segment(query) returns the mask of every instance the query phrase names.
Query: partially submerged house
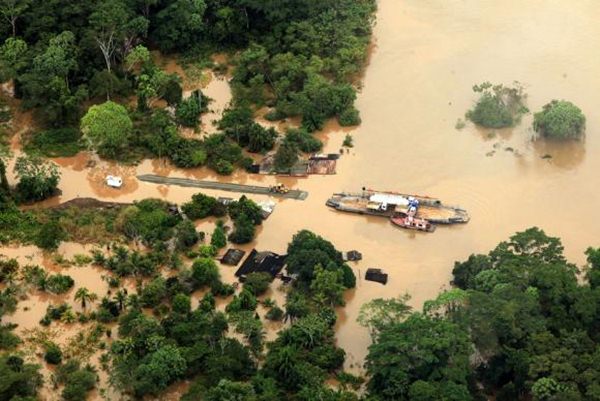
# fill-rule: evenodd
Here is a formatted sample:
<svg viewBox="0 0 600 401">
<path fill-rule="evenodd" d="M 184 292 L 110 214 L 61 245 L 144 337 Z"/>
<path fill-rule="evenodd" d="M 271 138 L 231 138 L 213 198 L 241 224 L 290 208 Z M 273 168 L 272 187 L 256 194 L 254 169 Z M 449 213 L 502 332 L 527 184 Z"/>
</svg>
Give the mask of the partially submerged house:
<svg viewBox="0 0 600 401">
<path fill-rule="evenodd" d="M 383 272 L 383 270 L 378 268 L 368 268 L 365 275 L 365 280 L 370 281 L 378 282 L 382 284 L 387 284 L 388 278 L 388 274 Z"/>
<path fill-rule="evenodd" d="M 246 252 L 242 250 L 238 249 L 230 248 L 221 259 L 221 263 L 228 265 L 235 266 L 237 266 L 241 260 L 244 256 Z"/>
<path fill-rule="evenodd" d="M 238 270 L 236 271 L 235 276 L 239 278 L 243 278 L 251 273 L 260 272 L 265 272 L 270 274 L 274 278 L 280 273 L 284 266 L 287 255 L 280 255 L 269 251 L 259 252 L 254 248 L 248 255 Z"/>
<path fill-rule="evenodd" d="M 355 250 L 350 250 L 352 251 L 344 252 L 342 253 L 342 257 L 344 261 L 358 261 L 362 259 L 362 254 L 359 252 Z"/>
<path fill-rule="evenodd" d="M 274 165 L 274 160 L 275 152 L 270 152 L 264 157 L 258 165 L 254 165 L 252 172 L 256 171 L 260 174 L 280 174 L 294 176 L 305 176 L 313 174 L 326 175 L 336 174 L 336 166 L 339 155 L 337 154 L 313 154 L 307 159 L 300 159 L 288 172 L 276 172 Z"/>
</svg>

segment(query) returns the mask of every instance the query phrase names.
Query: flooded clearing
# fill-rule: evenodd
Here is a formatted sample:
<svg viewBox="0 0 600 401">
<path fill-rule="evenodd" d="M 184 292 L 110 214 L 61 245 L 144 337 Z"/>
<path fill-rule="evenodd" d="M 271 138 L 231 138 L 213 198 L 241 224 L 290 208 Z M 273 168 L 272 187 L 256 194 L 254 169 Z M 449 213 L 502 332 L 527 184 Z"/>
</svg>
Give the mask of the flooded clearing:
<svg viewBox="0 0 600 401">
<path fill-rule="evenodd" d="M 152 174 L 264 186 L 282 183 L 289 187 L 308 191 L 311 195 L 303 202 L 273 198 L 277 205 L 274 213 L 264 222 L 255 242 L 244 247 L 283 253 L 293 234 L 304 228 L 326 237 L 341 251 L 356 249 L 364 255 L 360 262 L 349 262 L 358 277 L 356 290 L 348 291 L 345 308 L 340 308 L 337 329 L 338 345 L 347 351 L 346 368 L 359 373 L 370 341 L 367 331 L 355 323 L 361 305 L 373 298 L 392 297 L 408 292 L 416 308 L 448 286 L 454 262 L 487 250 L 517 231 L 534 225 L 562 238 L 567 258 L 581 265 L 587 246 L 600 246 L 600 192 L 596 187 L 600 169 L 599 104 L 600 98 L 600 56 L 596 45 L 600 30 L 597 20 L 600 10 L 595 1 L 568 2 L 516 1 L 408 1 L 380 0 L 373 50 L 357 102 L 363 123 L 355 129 L 342 128 L 331 122 L 317 136 L 325 141 L 324 152 L 338 152 L 347 132 L 354 136 L 354 148 L 338 160 L 337 175 L 300 178 L 250 175 L 240 171 L 223 178 L 206 169 L 179 170 L 160 160 L 146 160 L 134 168 L 99 160 L 89 164 L 91 156 L 84 152 L 75 157 L 55 159 L 62 171 L 61 196 L 43 203 L 47 206 L 79 197 L 130 202 L 152 196 L 176 203 L 187 202 L 198 189 L 139 182 L 135 175 Z M 537 111 L 553 98 L 567 99 L 579 105 L 588 118 L 585 140 L 565 144 L 533 139 L 530 113 L 515 128 L 503 130 L 482 130 L 469 123 L 460 131 L 453 127 L 475 101 L 471 86 L 484 81 L 509 84 L 516 80 L 524 84 L 529 110 Z M 325 201 L 335 192 L 357 192 L 362 187 L 427 195 L 464 207 L 472 218 L 468 224 L 439 228 L 432 234 L 397 229 L 385 219 L 342 213 L 325 207 Z M 217 118 L 231 98 L 226 78 L 213 78 L 203 92 L 216 101 L 209 106 L 213 112 L 202 117 L 204 131 L 212 132 L 206 124 Z M 7 320 L 19 324 L 21 329 L 37 326 L 48 299 L 35 295 L 20 303 L 17 312 Z M 69 267 L 68 272 L 76 281 L 75 287 L 85 286 L 101 295 L 106 292 L 101 270 L 88 267 Z M 35 247 L 1 248 L 0 253 L 53 268 Z M 382 268 L 390 275 L 387 286 L 363 280 L 368 267 Z M 121 189 L 108 188 L 103 181 L 106 174 L 121 175 L 125 183 Z M 275 281 L 270 295 L 282 307 L 285 298 Z M 224 281 L 234 281 L 234 267 L 220 266 Z M 202 189 L 208 195 L 232 197 L 230 193 Z M 208 233 L 215 225 L 200 223 Z M 265 200 L 266 196 L 248 195 L 255 200 Z M 73 288 L 65 297 L 72 301 Z"/>
</svg>

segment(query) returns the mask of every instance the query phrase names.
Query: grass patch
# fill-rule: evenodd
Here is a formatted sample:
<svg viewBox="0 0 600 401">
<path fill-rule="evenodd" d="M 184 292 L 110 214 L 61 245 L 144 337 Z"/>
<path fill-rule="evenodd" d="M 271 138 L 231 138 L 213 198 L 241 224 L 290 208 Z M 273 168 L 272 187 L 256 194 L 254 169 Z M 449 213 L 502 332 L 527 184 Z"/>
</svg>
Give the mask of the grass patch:
<svg viewBox="0 0 600 401">
<path fill-rule="evenodd" d="M 80 142 L 81 134 L 77 129 L 69 128 L 61 128 L 59 129 L 52 129 L 35 133 L 27 138 L 24 150 L 29 153 L 37 153 L 47 157 L 68 157 L 75 156 L 83 147 Z"/>
</svg>

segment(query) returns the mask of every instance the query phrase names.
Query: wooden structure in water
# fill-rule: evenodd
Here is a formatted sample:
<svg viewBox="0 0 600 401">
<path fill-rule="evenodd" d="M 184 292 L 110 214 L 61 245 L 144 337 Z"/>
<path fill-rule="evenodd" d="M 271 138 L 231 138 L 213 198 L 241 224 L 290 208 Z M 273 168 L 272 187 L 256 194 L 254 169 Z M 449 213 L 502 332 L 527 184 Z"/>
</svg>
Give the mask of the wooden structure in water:
<svg viewBox="0 0 600 401">
<path fill-rule="evenodd" d="M 384 272 L 381 269 L 377 268 L 368 268 L 365 274 L 365 280 L 370 281 L 372 281 L 380 283 L 384 285 L 387 284 L 388 278 L 388 274 Z"/>
<path fill-rule="evenodd" d="M 336 174 L 337 161 L 339 158 L 339 154 L 314 154 L 308 157 L 308 159 L 300 159 L 288 172 L 277 172 L 274 165 L 274 160 L 275 152 L 271 152 L 264 157 L 260 163 L 254 166 L 254 170 L 253 172 L 266 175 L 276 174 L 279 175 L 286 175 L 298 177 L 305 177 L 309 175 L 331 175 Z"/>
<path fill-rule="evenodd" d="M 186 178 L 170 177 L 148 174 L 137 176 L 138 180 L 151 183 L 170 185 L 176 185 L 186 187 L 192 187 L 233 192 L 242 193 L 265 195 L 289 199 L 304 200 L 308 197 L 308 192 L 300 190 L 296 190 L 292 189 L 285 193 L 273 192 L 269 186 L 260 186 L 231 183 L 226 183 L 214 181 L 195 180 Z"/>
</svg>

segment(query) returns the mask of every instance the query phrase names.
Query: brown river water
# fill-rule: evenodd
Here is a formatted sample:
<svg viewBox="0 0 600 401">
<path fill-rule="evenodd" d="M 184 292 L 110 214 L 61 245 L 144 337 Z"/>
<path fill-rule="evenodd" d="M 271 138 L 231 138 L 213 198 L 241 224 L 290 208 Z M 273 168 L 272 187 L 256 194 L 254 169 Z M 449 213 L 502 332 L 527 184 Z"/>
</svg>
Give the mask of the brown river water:
<svg viewBox="0 0 600 401">
<path fill-rule="evenodd" d="M 86 168 L 90 155 L 57 160 L 62 169 L 61 198 L 47 201 L 49 205 L 85 195 L 120 202 L 157 196 L 178 203 L 187 201 L 196 191 L 188 188 L 161 186 L 136 181 L 134 174 L 150 173 L 266 185 L 278 182 L 310 192 L 307 201 L 279 200 L 274 213 L 263 225 L 253 246 L 263 250 L 284 251 L 293 234 L 305 227 L 331 240 L 340 250 L 358 249 L 365 258 L 352 266 L 362 277 L 368 267 L 381 267 L 390 274 L 387 286 L 358 279 L 357 288 L 348 294 L 346 307 L 339 310 L 338 342 L 348 353 L 347 368 L 359 372 L 370 342 L 368 333 L 355 322 L 361 305 L 373 298 L 398 296 L 408 291 L 416 308 L 448 286 L 454 262 L 477 252 L 485 252 L 517 231 L 534 225 L 562 238 L 568 258 L 583 266 L 585 248 L 600 245 L 600 161 L 599 154 L 600 54 L 598 49 L 600 5 L 596 1 L 488 0 L 380 0 L 369 64 L 365 71 L 357 103 L 363 123 L 355 129 L 341 129 L 332 122 L 318 135 L 326 141 L 326 151 L 338 152 L 346 132 L 353 134 L 355 147 L 338 161 L 337 175 L 295 179 L 235 174 L 231 177 L 219 177 L 204 169 L 183 171 L 171 168 L 162 161 L 145 161 L 137 167 L 124 167 L 104 162 Z M 471 86 L 487 80 L 496 83 L 521 82 L 528 94 L 528 107 L 535 112 L 555 97 L 576 103 L 587 116 L 587 133 L 584 141 L 560 144 L 532 140 L 531 113 L 516 128 L 496 131 L 479 129 L 470 124 L 458 131 L 454 124 L 475 101 Z M 326 198 L 334 191 L 358 191 L 362 186 L 434 196 L 467 209 L 472 218 L 469 224 L 438 228 L 433 235 L 399 230 L 384 219 L 335 212 L 325 207 Z M 226 81 L 215 78 L 208 83 L 207 94 L 217 100 L 211 107 L 220 111 L 230 98 Z M 102 179 L 107 174 L 123 175 L 125 184 L 121 190 L 104 187 Z M 101 292 L 104 284 L 82 277 L 86 285 Z M 233 279 L 232 268 L 223 266 L 223 276 Z M 233 196 L 229 193 L 204 191 L 213 195 Z M 203 128 L 210 131 L 210 120 L 204 119 Z M 6 250 L 23 255 L 24 250 Z M 273 296 L 281 302 L 282 294 Z"/>
</svg>

